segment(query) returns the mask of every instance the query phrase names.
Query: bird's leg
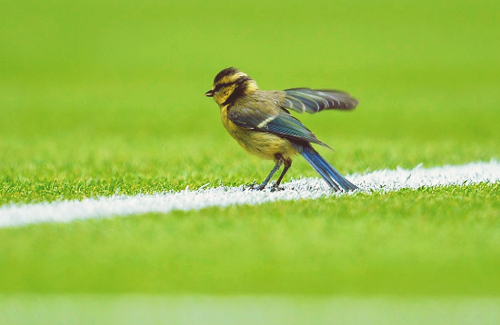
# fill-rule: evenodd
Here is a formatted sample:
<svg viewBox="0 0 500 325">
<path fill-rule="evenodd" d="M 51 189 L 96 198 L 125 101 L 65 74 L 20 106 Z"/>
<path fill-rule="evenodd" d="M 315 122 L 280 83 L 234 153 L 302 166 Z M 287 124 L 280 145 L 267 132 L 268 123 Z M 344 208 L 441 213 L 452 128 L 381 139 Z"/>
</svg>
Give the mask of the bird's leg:
<svg viewBox="0 0 500 325">
<path fill-rule="evenodd" d="M 286 173 L 291 166 L 292 164 L 292 160 L 285 160 L 284 163 L 284 169 L 282 173 L 278 179 L 275 185 L 277 187 L 279 186 Z"/>
<path fill-rule="evenodd" d="M 275 166 L 271 171 L 262 184 L 257 187 L 258 190 L 263 190 L 272 177 L 281 166 L 283 163 L 283 161 L 280 157 L 280 159 L 276 161 L 276 165 Z"/>
<path fill-rule="evenodd" d="M 275 184 L 274 183 L 273 190 L 275 190 L 279 189 L 279 186 L 281 182 L 288 170 L 291 166 L 292 162 L 291 158 L 290 160 L 285 160 L 284 163 L 284 168 L 280 176 Z"/>
</svg>

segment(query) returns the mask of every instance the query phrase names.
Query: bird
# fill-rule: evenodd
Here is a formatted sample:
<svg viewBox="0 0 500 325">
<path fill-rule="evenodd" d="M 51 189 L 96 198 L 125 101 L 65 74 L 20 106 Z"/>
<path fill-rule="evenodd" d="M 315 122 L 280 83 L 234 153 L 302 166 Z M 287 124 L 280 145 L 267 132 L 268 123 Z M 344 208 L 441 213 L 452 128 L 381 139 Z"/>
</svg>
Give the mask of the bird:
<svg viewBox="0 0 500 325">
<path fill-rule="evenodd" d="M 212 88 L 204 94 L 213 98 L 220 108 L 220 116 L 223 125 L 228 132 L 249 154 L 274 161 L 275 165 L 262 184 L 254 188 L 261 190 L 265 188 L 275 173 L 284 165 L 283 171 L 271 190 L 277 190 L 283 178 L 291 166 L 293 157 L 300 154 L 323 179 L 333 191 L 353 191 L 359 188 L 348 180 L 331 165 L 313 148 L 312 143 L 331 149 L 328 145 L 322 142 L 305 126 L 296 118 L 290 114 L 290 110 L 300 113 L 308 113 L 313 114 L 328 109 L 351 110 L 358 106 L 358 101 L 345 92 L 337 90 L 301 88 L 294 88 L 281 91 L 268 91 L 260 90 L 256 82 L 250 76 L 234 67 L 230 67 L 221 71 L 215 76 Z"/>
</svg>

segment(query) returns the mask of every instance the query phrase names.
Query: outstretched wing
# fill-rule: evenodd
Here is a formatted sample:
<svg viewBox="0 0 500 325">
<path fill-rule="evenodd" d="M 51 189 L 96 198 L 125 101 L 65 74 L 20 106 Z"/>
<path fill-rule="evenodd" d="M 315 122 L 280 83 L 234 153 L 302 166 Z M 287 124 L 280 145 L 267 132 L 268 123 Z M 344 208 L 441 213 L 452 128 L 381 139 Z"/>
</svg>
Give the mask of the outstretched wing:
<svg viewBox="0 0 500 325">
<path fill-rule="evenodd" d="M 358 101 L 347 93 L 335 90 L 317 90 L 306 88 L 296 88 L 292 89 L 288 89 L 283 91 L 285 95 L 281 103 L 282 108 L 291 109 L 297 112 L 302 113 L 306 112 L 312 114 L 327 109 L 332 109 L 349 110 L 353 109 L 357 106 Z"/>
<path fill-rule="evenodd" d="M 298 120 L 289 114 L 283 111 L 276 114 L 275 115 L 267 114 L 262 110 L 239 106 L 232 106 L 228 113 L 228 116 L 231 121 L 237 125 L 244 128 L 251 129 L 262 132 L 269 132 L 288 139 L 303 142 L 312 142 L 330 148 L 330 147 L 318 140 L 315 135 Z"/>
</svg>

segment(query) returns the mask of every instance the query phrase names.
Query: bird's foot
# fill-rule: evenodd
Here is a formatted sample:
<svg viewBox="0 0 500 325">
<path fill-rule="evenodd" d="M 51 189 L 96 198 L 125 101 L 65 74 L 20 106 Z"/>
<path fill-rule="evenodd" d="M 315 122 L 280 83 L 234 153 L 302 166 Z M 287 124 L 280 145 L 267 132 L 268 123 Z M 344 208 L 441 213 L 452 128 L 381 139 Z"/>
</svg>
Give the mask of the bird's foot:
<svg viewBox="0 0 500 325">
<path fill-rule="evenodd" d="M 265 187 L 267 185 L 263 184 L 259 184 L 254 183 L 250 184 L 248 187 L 244 188 L 250 190 L 255 190 L 262 191 Z"/>
<path fill-rule="evenodd" d="M 267 184 L 259 184 L 253 183 L 244 189 L 252 190 L 256 190 L 261 191 L 265 189 Z M 280 191 L 284 191 L 284 188 L 283 188 L 276 184 L 272 184 L 274 185 L 270 186 L 270 191 L 273 192 Z"/>
<path fill-rule="evenodd" d="M 283 191 L 285 190 L 284 188 L 279 186 L 279 185 L 274 184 L 271 188 L 271 192 Z"/>
</svg>

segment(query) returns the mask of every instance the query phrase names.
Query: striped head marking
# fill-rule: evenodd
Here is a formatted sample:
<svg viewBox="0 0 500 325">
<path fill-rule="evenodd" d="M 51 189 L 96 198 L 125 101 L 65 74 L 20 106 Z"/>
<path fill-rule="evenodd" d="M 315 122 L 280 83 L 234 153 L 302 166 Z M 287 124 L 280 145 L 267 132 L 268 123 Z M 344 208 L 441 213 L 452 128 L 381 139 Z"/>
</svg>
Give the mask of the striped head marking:
<svg viewBox="0 0 500 325">
<path fill-rule="evenodd" d="M 233 67 L 230 67 L 219 72 L 214 79 L 214 83 L 212 88 L 205 95 L 209 97 L 214 97 L 214 98 L 218 105 L 222 106 L 229 105 L 235 102 L 238 98 L 242 96 L 258 90 L 258 86 L 254 80 L 246 74 Z"/>
</svg>

